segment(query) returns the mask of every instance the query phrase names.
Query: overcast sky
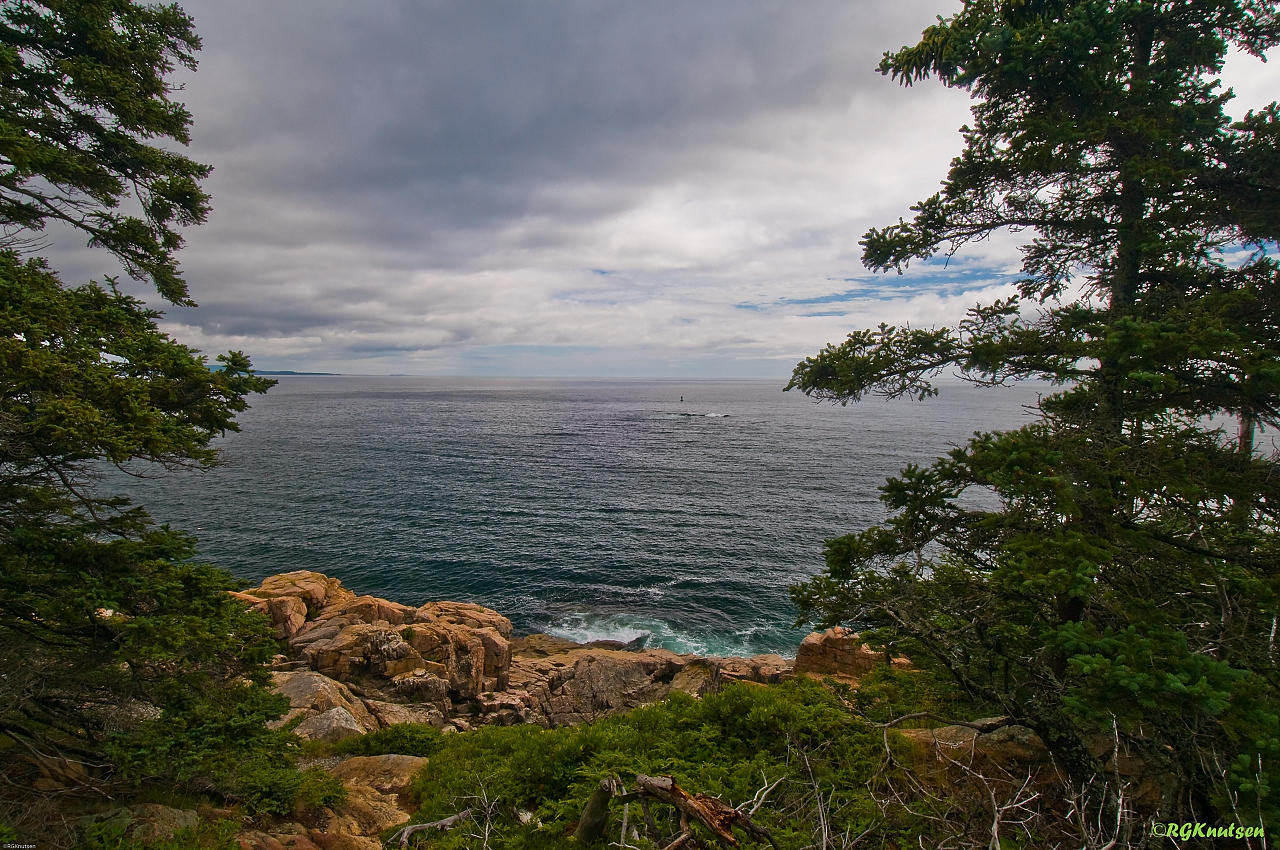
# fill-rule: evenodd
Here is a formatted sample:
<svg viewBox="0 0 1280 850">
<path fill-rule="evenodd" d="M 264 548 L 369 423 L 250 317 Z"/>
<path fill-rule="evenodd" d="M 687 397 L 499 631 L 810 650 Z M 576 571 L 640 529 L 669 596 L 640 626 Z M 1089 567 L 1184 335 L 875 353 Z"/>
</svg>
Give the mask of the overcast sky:
<svg viewBox="0 0 1280 850">
<path fill-rule="evenodd" d="M 359 373 L 732 377 L 787 375 L 796 361 L 855 329 L 885 321 L 932 324 L 954 320 L 971 304 L 1003 294 L 1018 257 L 1007 241 L 976 246 L 949 263 L 897 275 L 871 275 L 860 266 L 858 241 L 868 226 L 889 224 L 934 190 L 961 143 L 956 130 L 967 119 L 968 99 L 933 82 L 903 89 L 873 71 L 882 52 L 913 41 L 934 18 L 960 6 L 947 0 L 706 0 L 351 3 L 347 0 L 185 0 L 205 44 L 181 97 L 195 115 L 190 156 L 214 166 L 209 223 L 189 231 L 181 258 L 198 310 L 168 308 L 165 329 L 212 355 L 230 348 L 246 350 L 259 368 Z M 1228 66 L 1229 79 L 1249 102 L 1264 103 L 1278 87 L 1274 66 L 1246 60 Z M 112 273 L 107 259 L 95 254 L 93 275 Z"/>
</svg>

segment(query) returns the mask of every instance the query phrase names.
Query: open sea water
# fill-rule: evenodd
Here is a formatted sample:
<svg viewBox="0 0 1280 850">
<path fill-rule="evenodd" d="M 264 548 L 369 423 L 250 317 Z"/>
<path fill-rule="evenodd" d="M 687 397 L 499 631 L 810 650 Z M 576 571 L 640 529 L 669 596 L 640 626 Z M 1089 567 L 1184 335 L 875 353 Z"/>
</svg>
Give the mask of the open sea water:
<svg viewBox="0 0 1280 850">
<path fill-rule="evenodd" d="M 796 628 L 787 587 L 821 570 L 823 540 L 865 528 L 886 517 L 876 488 L 908 463 L 925 463 L 979 431 L 1016 427 L 1029 421 L 1043 384 L 987 390 L 957 383 L 926 402 L 872 400 L 842 408 L 781 391 L 785 381 L 596 380 L 286 376 L 239 418 L 243 430 L 220 441 L 226 463 L 212 471 L 169 473 L 145 480 L 105 481 L 149 508 L 156 518 L 197 535 L 202 557 L 249 581 L 288 570 L 313 569 L 338 577 L 352 590 L 411 604 L 443 599 L 479 602 L 507 615 L 521 632 L 543 631 L 579 640 L 648 638 L 648 645 L 701 654 L 793 653 L 806 630 Z"/>
</svg>

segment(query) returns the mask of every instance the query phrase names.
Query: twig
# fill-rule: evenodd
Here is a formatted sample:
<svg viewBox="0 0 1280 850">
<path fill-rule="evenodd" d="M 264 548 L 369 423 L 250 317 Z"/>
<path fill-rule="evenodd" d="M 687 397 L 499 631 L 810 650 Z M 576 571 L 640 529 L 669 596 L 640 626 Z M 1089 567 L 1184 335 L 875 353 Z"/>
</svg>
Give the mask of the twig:
<svg viewBox="0 0 1280 850">
<path fill-rule="evenodd" d="M 755 814 L 758 809 L 762 806 L 767 797 L 783 780 L 785 776 L 781 776 L 771 784 L 768 784 L 767 776 L 762 773 L 762 777 L 765 781 L 766 785 L 757 790 L 751 801 L 751 808 L 745 813 L 749 817 Z M 745 802 L 736 808 L 740 813 L 747 803 Z"/>
</svg>

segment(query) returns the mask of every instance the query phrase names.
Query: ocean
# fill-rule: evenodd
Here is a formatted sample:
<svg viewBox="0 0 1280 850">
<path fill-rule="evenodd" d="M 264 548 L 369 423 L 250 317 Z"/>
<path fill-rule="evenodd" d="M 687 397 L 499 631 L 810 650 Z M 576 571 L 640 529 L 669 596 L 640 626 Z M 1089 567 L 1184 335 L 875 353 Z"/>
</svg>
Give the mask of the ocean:
<svg viewBox="0 0 1280 850">
<path fill-rule="evenodd" d="M 226 462 L 212 471 L 167 473 L 145 480 L 111 478 L 104 483 L 148 507 L 156 518 L 197 535 L 201 556 L 249 582 L 283 571 L 309 569 L 339 577 L 352 590 L 411 604 L 443 599 L 479 602 L 509 616 L 519 632 L 548 632 L 578 640 L 648 638 L 649 645 L 702 654 L 792 653 L 807 630 L 796 628 L 787 586 L 821 570 L 823 540 L 867 527 L 886 517 L 876 488 L 908 463 L 925 463 L 979 431 L 1014 427 L 1029 422 L 1042 384 L 986 389 L 960 384 L 944 386 L 939 397 L 922 402 L 873 400 L 846 407 L 817 403 L 796 392 L 783 392 L 784 381 L 608 380 L 288 376 L 240 417 L 242 431 L 219 440 Z"/>
</svg>

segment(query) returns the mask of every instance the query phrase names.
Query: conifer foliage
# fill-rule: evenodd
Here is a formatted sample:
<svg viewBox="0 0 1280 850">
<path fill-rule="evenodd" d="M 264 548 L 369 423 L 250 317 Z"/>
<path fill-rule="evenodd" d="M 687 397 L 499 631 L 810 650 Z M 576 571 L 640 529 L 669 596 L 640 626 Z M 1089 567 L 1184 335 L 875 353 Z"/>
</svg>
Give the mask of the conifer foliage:
<svg viewBox="0 0 1280 850">
<path fill-rule="evenodd" d="M 968 0 L 961 11 L 926 28 L 919 43 L 885 55 L 880 71 L 907 86 L 932 78 L 972 93 L 972 119 L 940 192 L 913 207 L 914 217 L 867 233 L 862 243 L 868 269 L 909 273 L 908 266 L 1003 231 L 1021 232 L 1023 261 L 1016 297 L 977 307 L 955 328 L 888 327 L 858 332 L 799 364 L 789 387 L 844 404 L 869 394 L 923 399 L 937 392 L 929 378 L 949 368 L 981 384 L 1036 377 L 1061 387 L 1042 401 L 1039 421 L 1009 433 L 982 434 L 927 468 L 909 467 L 881 490 L 892 517 L 881 526 L 826 542 L 826 571 L 792 591 L 804 614 L 815 622 L 856 624 L 872 637 L 947 673 L 973 696 L 1039 732 L 1074 781 L 1104 808 L 1132 818 L 1121 781 L 1105 769 L 1117 747 L 1164 783 L 1159 819 L 1280 824 L 1280 598 L 1280 464 L 1254 437 L 1280 424 L 1280 110 L 1275 103 L 1233 121 L 1225 111 L 1232 94 L 1216 80 L 1230 47 L 1258 56 L 1280 42 L 1278 5 L 1260 0 Z M 977 490 L 998 497 L 996 509 L 975 508 Z"/>
<path fill-rule="evenodd" d="M 32 827 L 40 799 L 58 809 L 59 794 L 90 788 L 109 796 L 122 776 L 175 778 L 230 789 L 254 742 L 272 740 L 263 723 L 283 708 L 263 687 L 263 661 L 274 647 L 266 622 L 229 598 L 230 575 L 192 560 L 194 541 L 177 531 L 155 525 L 143 510 L 99 491 L 95 475 L 108 466 L 208 466 L 216 461 L 212 438 L 234 428 L 248 393 L 264 391 L 272 382 L 253 376 L 242 353 L 222 355 L 219 369 L 157 329 L 158 313 L 124 292 L 116 279 L 67 286 L 35 251 L 45 242 L 45 223 L 56 220 L 117 257 L 131 274 L 174 303 L 187 303 L 187 290 L 174 257 L 181 240 L 175 228 L 203 220 L 208 202 L 197 182 L 210 170 L 171 149 L 186 140 L 191 116 L 174 100 L 167 76 L 179 64 L 191 67 L 198 43 L 190 19 L 175 6 L 154 6 L 123 0 L 16 1 L 0 4 L 0 671 L 0 824 Z"/>
</svg>

